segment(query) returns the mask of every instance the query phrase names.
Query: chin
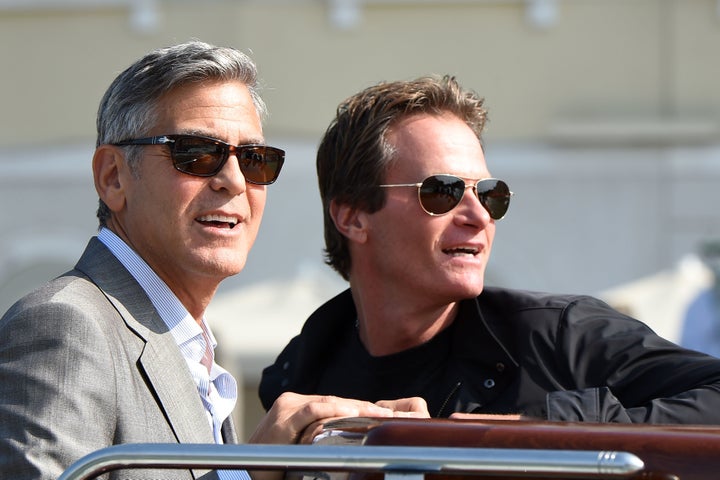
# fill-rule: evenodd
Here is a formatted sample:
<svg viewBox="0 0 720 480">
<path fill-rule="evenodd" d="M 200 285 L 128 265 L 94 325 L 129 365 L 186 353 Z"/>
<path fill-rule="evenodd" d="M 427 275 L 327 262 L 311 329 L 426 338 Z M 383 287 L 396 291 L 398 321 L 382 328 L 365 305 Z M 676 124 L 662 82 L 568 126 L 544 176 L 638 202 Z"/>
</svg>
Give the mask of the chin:
<svg viewBox="0 0 720 480">
<path fill-rule="evenodd" d="M 468 298 L 474 298 L 481 294 L 483 290 L 484 284 L 483 277 L 478 279 L 474 279 L 470 281 L 467 281 L 460 285 L 459 284 L 457 290 L 459 295 L 461 295 L 463 299 Z"/>
<path fill-rule="evenodd" d="M 452 301 L 458 301 L 466 299 L 474 298 L 481 294 L 483 289 L 483 282 L 481 281 L 472 283 L 448 284 L 446 288 L 442 289 L 442 294 Z M 436 293 L 440 293 L 438 288 Z"/>
<path fill-rule="evenodd" d="M 467 290 L 460 299 L 468 299 L 475 298 L 481 294 L 483 289 L 481 288 L 474 288 L 476 289 Z"/>
<path fill-rule="evenodd" d="M 242 261 L 228 262 L 224 265 L 220 265 L 220 270 L 227 276 L 232 276 L 240 273 L 244 269 L 245 265 L 245 259 L 240 260 Z"/>
<path fill-rule="evenodd" d="M 240 273 L 243 269 L 246 263 L 246 257 L 240 257 L 236 254 L 224 254 L 224 252 L 216 252 L 211 256 L 206 258 L 204 263 L 208 274 L 218 277 L 226 278 Z"/>
</svg>

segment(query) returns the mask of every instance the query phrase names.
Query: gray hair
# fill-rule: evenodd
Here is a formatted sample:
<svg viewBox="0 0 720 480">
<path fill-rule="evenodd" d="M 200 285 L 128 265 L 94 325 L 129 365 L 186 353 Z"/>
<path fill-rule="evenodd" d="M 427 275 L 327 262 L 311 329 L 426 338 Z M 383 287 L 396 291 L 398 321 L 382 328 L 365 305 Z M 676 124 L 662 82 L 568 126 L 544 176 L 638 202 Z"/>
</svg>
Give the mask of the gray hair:
<svg viewBox="0 0 720 480">
<path fill-rule="evenodd" d="M 145 136 L 157 120 L 158 101 L 164 94 L 178 87 L 208 81 L 240 81 L 247 86 L 256 110 L 261 120 L 267 116 L 267 109 L 260 95 L 256 65 L 247 55 L 233 48 L 216 46 L 198 41 L 189 42 L 155 50 L 138 60 L 116 77 L 105 93 L 100 103 L 97 116 L 97 146 Z M 126 159 L 131 170 L 135 170 L 142 146 L 129 146 L 125 147 Z M 97 215 L 101 227 L 105 226 L 111 212 L 105 203 L 100 199 Z"/>
</svg>

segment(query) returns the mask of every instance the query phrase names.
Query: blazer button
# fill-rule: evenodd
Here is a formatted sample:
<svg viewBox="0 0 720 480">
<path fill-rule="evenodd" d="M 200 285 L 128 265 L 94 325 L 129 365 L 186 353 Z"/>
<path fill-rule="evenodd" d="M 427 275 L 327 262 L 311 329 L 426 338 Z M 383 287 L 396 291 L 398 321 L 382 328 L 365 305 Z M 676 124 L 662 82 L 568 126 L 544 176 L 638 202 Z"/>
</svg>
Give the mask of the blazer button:
<svg viewBox="0 0 720 480">
<path fill-rule="evenodd" d="M 499 362 L 497 363 L 496 364 L 496 369 L 498 372 L 502 372 L 505 370 L 505 366 L 504 363 L 500 362 Z"/>
</svg>

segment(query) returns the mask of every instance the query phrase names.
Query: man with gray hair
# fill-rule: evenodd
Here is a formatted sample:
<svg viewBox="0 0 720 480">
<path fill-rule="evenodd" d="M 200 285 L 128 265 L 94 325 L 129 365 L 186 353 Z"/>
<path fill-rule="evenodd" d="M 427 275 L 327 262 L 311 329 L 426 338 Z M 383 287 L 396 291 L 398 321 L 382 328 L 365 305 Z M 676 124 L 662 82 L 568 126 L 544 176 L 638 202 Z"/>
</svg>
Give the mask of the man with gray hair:
<svg viewBox="0 0 720 480">
<path fill-rule="evenodd" d="M 258 93 L 256 67 L 248 57 L 235 49 L 192 42 L 151 52 L 125 70 L 113 81 L 100 103 L 97 122 L 98 137 L 92 165 L 95 186 L 99 196 L 99 232 L 90 241 L 75 268 L 18 301 L 0 320 L 0 472 L 12 479 L 55 479 L 75 460 L 98 449 L 119 443 L 237 443 L 230 414 L 237 400 L 236 380 L 214 361 L 215 340 L 203 314 L 222 280 L 241 271 L 258 232 L 266 200 L 267 187 L 277 179 L 284 161 L 284 150 L 266 145 L 261 124 L 266 108 Z M 329 397 L 288 394 L 279 399 L 250 439 L 257 443 L 295 443 L 306 426 L 321 418 L 354 415 L 390 416 L 398 409 L 424 410 L 422 403 L 407 401 L 371 403 Z M 245 471 L 149 470 L 111 472 L 110 478 L 190 479 L 195 478 L 248 478 Z"/>
</svg>

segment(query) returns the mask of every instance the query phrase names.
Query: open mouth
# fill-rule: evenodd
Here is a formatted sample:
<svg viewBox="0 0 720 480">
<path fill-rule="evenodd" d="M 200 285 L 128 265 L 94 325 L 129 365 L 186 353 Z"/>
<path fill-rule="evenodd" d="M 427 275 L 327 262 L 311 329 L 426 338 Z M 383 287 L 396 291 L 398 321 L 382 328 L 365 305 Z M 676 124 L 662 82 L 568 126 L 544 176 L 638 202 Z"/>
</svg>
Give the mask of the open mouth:
<svg viewBox="0 0 720 480">
<path fill-rule="evenodd" d="M 457 247 L 451 248 L 441 250 L 446 254 L 452 256 L 462 256 L 469 255 L 473 256 L 477 255 L 480 251 L 476 248 L 468 247 Z"/>
<path fill-rule="evenodd" d="M 205 225 L 212 226 L 216 228 L 226 228 L 233 229 L 240 221 L 235 217 L 219 215 L 204 215 L 197 218 L 196 221 Z"/>
</svg>

